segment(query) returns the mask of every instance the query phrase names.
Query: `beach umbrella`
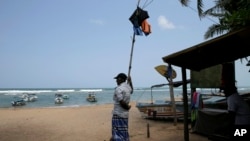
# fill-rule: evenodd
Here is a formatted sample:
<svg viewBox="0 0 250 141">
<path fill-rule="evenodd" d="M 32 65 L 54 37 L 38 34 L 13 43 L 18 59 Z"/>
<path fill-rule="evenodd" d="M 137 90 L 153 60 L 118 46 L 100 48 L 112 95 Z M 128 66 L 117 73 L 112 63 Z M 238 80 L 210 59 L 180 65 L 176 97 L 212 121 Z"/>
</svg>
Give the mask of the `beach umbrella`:
<svg viewBox="0 0 250 141">
<path fill-rule="evenodd" d="M 158 65 L 160 66 L 156 66 L 155 69 L 158 73 L 164 77 L 174 79 L 177 77 L 177 74 L 175 70 L 171 68 L 173 67 L 169 66 L 171 67 L 164 65 Z"/>
</svg>

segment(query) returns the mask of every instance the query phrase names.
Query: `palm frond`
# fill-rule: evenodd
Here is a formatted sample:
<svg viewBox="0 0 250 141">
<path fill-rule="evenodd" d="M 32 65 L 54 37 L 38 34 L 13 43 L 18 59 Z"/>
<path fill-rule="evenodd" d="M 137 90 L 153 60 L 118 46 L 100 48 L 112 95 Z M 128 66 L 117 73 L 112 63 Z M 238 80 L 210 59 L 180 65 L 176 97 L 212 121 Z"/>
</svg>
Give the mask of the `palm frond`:
<svg viewBox="0 0 250 141">
<path fill-rule="evenodd" d="M 229 30 L 227 26 L 223 26 L 220 24 L 215 24 L 211 25 L 205 33 L 204 35 L 204 39 L 206 39 L 214 37 L 216 35 L 221 35 L 227 33 Z"/>
<path fill-rule="evenodd" d="M 203 5 L 204 7 L 203 2 L 202 0 L 197 0 L 197 6 L 199 17 L 202 17 L 203 9 Z"/>
<path fill-rule="evenodd" d="M 188 6 L 188 5 L 190 1 L 191 0 L 179 0 L 182 5 L 184 6 Z"/>
</svg>

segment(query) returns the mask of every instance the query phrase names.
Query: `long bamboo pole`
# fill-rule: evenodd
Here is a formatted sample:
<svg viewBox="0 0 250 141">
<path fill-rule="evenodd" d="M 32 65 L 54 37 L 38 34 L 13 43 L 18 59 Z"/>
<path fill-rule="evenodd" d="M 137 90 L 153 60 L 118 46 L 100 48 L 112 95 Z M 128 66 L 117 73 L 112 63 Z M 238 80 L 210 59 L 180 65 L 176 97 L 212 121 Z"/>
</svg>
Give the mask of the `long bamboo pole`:
<svg viewBox="0 0 250 141">
<path fill-rule="evenodd" d="M 132 42 L 131 50 L 130 57 L 129 66 L 128 71 L 128 75 L 129 77 L 131 72 L 132 66 L 133 52 L 134 48 L 135 38 L 135 32 L 133 33 Z M 138 0 L 137 7 L 139 6 L 140 2 L 140 0 Z"/>
<path fill-rule="evenodd" d="M 132 66 L 132 62 L 133 54 L 135 39 L 135 33 L 133 33 L 132 44 L 130 56 L 129 67 L 128 71 L 128 75 L 129 77 L 131 72 Z"/>
</svg>

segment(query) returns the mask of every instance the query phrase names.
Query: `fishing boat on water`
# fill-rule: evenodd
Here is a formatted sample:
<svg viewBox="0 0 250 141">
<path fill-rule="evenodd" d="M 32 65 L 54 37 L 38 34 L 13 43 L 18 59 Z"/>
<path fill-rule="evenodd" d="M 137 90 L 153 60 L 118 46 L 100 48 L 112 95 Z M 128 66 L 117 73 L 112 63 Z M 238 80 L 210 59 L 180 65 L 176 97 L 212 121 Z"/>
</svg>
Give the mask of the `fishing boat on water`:
<svg viewBox="0 0 250 141">
<path fill-rule="evenodd" d="M 92 102 L 97 102 L 96 94 L 93 92 L 89 92 L 88 97 L 86 99 L 87 101 Z"/>
<path fill-rule="evenodd" d="M 55 100 L 54 98 L 55 104 L 62 104 L 64 100 L 63 97 L 63 95 L 59 93 L 56 93 L 55 96 Z"/>
<path fill-rule="evenodd" d="M 32 102 L 37 101 L 38 97 L 35 93 L 24 93 L 24 95 L 23 93 L 21 97 L 24 101 L 28 102 Z"/>
<path fill-rule="evenodd" d="M 65 94 L 63 94 L 62 97 L 64 99 L 69 99 L 69 95 Z"/>
<path fill-rule="evenodd" d="M 22 99 L 16 99 L 16 98 L 12 101 L 11 102 L 12 106 L 22 106 L 26 105 L 26 102 Z"/>
</svg>

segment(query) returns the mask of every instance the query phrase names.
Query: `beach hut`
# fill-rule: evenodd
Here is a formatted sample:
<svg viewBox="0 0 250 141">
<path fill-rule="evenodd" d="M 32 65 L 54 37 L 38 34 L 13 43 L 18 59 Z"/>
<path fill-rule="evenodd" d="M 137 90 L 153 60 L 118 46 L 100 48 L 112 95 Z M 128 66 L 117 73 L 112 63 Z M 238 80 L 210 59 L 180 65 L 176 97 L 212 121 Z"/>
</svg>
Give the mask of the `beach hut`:
<svg viewBox="0 0 250 141">
<path fill-rule="evenodd" d="M 188 69 L 192 71 L 198 71 L 198 72 L 210 67 L 230 62 L 233 62 L 238 59 L 244 58 L 250 56 L 250 27 L 248 27 L 237 31 L 231 32 L 226 34 L 204 42 L 178 52 L 165 56 L 162 58 L 164 62 L 170 65 L 179 67 L 181 68 L 183 85 L 183 95 L 184 105 L 186 105 L 184 109 L 184 116 L 185 114 L 184 123 L 184 140 L 187 141 L 189 140 L 188 123 L 188 111 L 187 107 L 188 103 L 187 98 L 187 84 L 186 86 L 187 81 L 186 70 Z M 231 72 L 234 73 L 234 71 Z"/>
</svg>

